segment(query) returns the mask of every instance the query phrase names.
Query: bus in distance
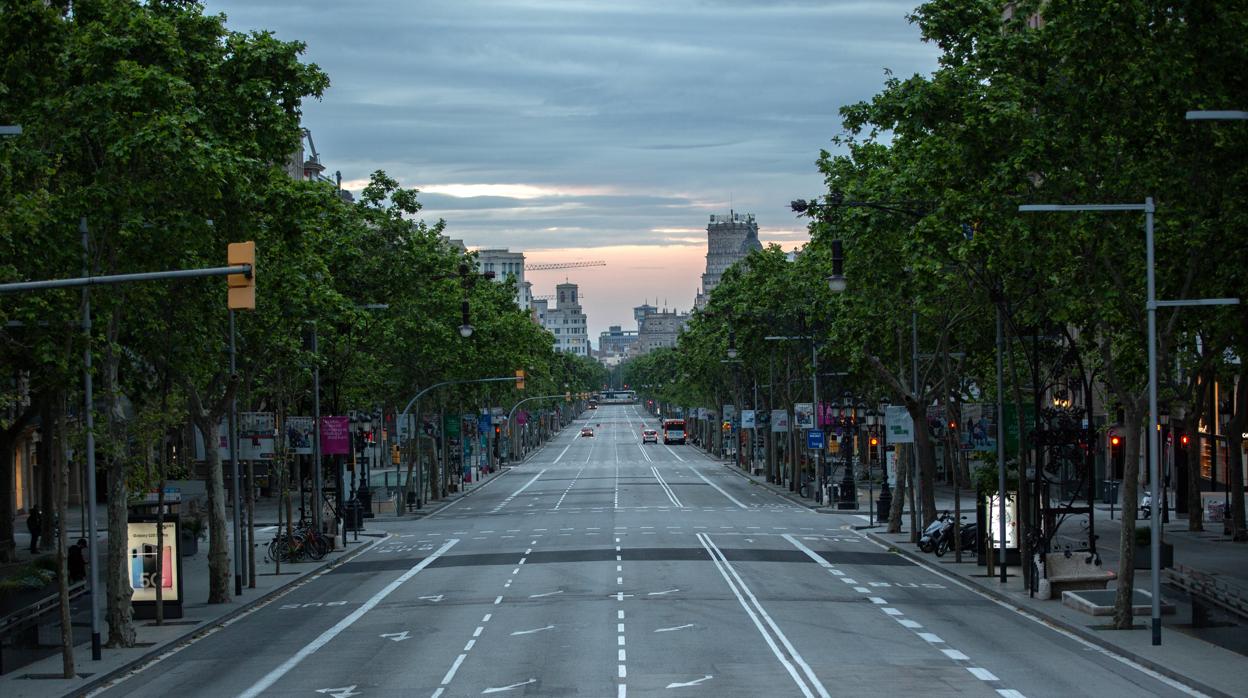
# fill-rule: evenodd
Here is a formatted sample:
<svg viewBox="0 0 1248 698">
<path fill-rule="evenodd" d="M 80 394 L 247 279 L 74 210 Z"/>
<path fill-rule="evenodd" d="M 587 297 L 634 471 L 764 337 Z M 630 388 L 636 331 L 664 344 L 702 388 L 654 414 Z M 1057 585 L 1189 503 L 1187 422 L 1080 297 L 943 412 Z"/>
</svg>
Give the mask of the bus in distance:
<svg viewBox="0 0 1248 698">
<path fill-rule="evenodd" d="M 686 440 L 685 427 L 685 421 L 682 419 L 668 419 L 663 421 L 662 428 L 664 444 L 684 444 Z"/>
</svg>

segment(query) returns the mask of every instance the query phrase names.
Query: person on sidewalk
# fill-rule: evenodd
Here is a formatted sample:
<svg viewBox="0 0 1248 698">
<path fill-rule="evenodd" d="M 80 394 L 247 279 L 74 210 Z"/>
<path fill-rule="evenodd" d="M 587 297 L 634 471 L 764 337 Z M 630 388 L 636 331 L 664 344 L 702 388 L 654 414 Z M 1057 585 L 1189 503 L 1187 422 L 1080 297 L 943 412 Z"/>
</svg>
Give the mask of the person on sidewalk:
<svg viewBox="0 0 1248 698">
<path fill-rule="evenodd" d="M 67 554 L 67 562 L 69 577 L 71 583 L 78 582 L 84 580 L 86 576 L 86 557 L 87 541 L 81 537 L 75 544 L 68 549 Z"/>
<path fill-rule="evenodd" d="M 30 514 L 28 516 L 26 524 L 31 537 L 30 553 L 36 554 L 40 551 L 38 543 L 42 527 L 42 515 L 37 505 L 32 507 Z"/>
</svg>

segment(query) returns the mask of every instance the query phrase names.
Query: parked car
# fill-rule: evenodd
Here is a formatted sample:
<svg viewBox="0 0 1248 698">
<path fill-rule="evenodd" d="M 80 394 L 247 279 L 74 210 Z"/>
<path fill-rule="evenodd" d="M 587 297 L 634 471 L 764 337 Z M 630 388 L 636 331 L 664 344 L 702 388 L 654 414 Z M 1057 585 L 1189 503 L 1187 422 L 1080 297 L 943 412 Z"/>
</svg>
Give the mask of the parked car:
<svg viewBox="0 0 1248 698">
<path fill-rule="evenodd" d="M 582 427 L 580 434 L 581 437 L 594 437 L 594 432 L 591 427 Z"/>
<path fill-rule="evenodd" d="M 642 443 L 658 443 L 658 433 L 656 429 L 647 428 L 642 430 Z"/>
</svg>

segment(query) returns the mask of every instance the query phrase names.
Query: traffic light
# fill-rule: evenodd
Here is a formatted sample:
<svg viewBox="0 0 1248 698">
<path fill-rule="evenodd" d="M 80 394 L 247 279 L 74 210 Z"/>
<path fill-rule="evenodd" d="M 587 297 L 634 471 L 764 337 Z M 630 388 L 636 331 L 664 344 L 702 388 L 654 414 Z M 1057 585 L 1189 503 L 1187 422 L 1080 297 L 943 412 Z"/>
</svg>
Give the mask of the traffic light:
<svg viewBox="0 0 1248 698">
<path fill-rule="evenodd" d="M 1190 443 L 1190 439 L 1187 434 L 1183 434 L 1180 439 L 1181 445 L 1186 448 Z"/>
<path fill-rule="evenodd" d="M 230 243 L 227 248 L 227 264 L 231 266 L 250 265 L 250 273 L 242 274 L 227 274 L 228 298 L 228 309 L 233 310 L 255 310 L 255 284 L 256 278 L 255 255 L 255 241 L 248 241 L 239 243 Z"/>
<path fill-rule="evenodd" d="M 517 390 L 525 390 L 525 372 L 523 369 L 515 370 L 516 381 L 515 386 Z"/>
<path fill-rule="evenodd" d="M 1115 479 L 1121 478 L 1125 464 L 1125 456 L 1122 437 L 1116 433 L 1109 436 L 1109 454 L 1112 477 Z"/>
</svg>

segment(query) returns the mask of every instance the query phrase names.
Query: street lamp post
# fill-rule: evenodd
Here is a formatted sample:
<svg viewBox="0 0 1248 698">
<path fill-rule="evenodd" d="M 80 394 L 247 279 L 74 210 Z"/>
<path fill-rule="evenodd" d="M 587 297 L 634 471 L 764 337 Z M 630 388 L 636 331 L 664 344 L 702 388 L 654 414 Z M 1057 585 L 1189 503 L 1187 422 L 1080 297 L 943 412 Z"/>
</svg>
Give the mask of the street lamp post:
<svg viewBox="0 0 1248 698">
<path fill-rule="evenodd" d="M 1155 297 L 1154 219 L 1155 207 L 1152 197 L 1147 197 L 1143 203 L 1115 204 L 1078 204 L 1070 205 L 1048 204 L 1019 205 L 1019 212 L 1098 212 L 1141 211 L 1145 213 L 1146 261 L 1146 291 L 1149 419 L 1147 431 L 1150 440 L 1155 440 L 1158 426 L 1156 346 L 1156 310 L 1160 307 L 1211 306 L 1239 304 L 1239 298 L 1215 298 L 1160 301 Z M 1161 527 L 1159 506 L 1153 505 L 1150 514 L 1151 582 L 1151 625 L 1153 645 L 1161 645 L 1160 570 L 1160 541 Z M 1149 479 L 1155 486 L 1160 480 L 1158 449 L 1153 447 L 1148 450 Z"/>
</svg>

